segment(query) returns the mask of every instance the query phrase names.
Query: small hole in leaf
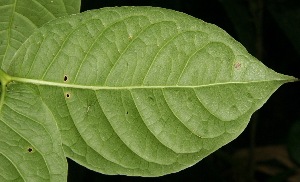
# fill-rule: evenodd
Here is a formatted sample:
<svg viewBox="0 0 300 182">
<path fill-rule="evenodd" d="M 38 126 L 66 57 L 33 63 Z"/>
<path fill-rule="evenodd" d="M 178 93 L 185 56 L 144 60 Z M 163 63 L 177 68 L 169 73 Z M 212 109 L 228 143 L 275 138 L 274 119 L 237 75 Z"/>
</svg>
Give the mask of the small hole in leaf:
<svg viewBox="0 0 300 182">
<path fill-rule="evenodd" d="M 67 75 L 64 76 L 64 81 L 66 82 L 68 79 Z"/>
<path fill-rule="evenodd" d="M 70 98 L 70 93 L 67 93 L 65 94 L 66 98 Z"/>
<path fill-rule="evenodd" d="M 29 153 L 33 152 L 33 150 L 30 146 L 27 150 Z"/>
</svg>

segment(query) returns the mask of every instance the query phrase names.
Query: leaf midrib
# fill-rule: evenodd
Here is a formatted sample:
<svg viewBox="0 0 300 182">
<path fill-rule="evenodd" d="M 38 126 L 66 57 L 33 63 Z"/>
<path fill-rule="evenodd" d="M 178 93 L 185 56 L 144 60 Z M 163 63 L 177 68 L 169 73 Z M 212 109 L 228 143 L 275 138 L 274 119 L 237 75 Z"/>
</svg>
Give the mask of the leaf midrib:
<svg viewBox="0 0 300 182">
<path fill-rule="evenodd" d="M 223 82 L 206 84 L 198 85 L 152 85 L 120 86 L 109 86 L 101 85 L 103 86 L 89 85 L 83 85 L 71 83 L 62 83 L 58 82 L 33 79 L 17 77 L 11 77 L 11 82 L 16 82 L 32 84 L 37 85 L 51 86 L 67 88 L 81 89 L 94 90 L 120 90 L 141 89 L 160 89 L 173 88 L 192 89 L 204 87 L 215 86 L 219 85 L 236 84 L 251 84 L 255 83 L 274 82 L 292 82 L 297 80 L 297 79 L 293 77 L 287 76 L 287 78 L 283 79 L 266 80 L 248 81 L 240 82 L 242 81 Z"/>
</svg>

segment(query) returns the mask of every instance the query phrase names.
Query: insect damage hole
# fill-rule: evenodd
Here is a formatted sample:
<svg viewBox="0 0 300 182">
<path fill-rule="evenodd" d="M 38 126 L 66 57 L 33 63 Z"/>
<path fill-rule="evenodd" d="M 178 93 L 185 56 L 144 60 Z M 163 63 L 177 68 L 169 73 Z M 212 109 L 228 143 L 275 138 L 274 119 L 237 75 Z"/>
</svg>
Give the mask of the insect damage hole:
<svg viewBox="0 0 300 182">
<path fill-rule="evenodd" d="M 30 154 L 31 153 L 33 152 L 33 148 L 29 147 L 28 146 L 27 150 Z"/>
<path fill-rule="evenodd" d="M 68 76 L 66 75 L 64 75 L 64 81 L 65 83 L 68 79 Z"/>
<path fill-rule="evenodd" d="M 70 98 L 71 94 L 70 96 L 70 93 L 65 93 L 65 97 L 68 98 Z"/>
</svg>

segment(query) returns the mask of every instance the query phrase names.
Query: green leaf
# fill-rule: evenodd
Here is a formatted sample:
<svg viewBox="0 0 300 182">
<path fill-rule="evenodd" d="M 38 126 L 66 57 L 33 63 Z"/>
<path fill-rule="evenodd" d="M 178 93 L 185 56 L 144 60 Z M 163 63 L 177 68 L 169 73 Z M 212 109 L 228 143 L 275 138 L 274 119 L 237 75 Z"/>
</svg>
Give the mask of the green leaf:
<svg viewBox="0 0 300 182">
<path fill-rule="evenodd" d="M 0 26 L 0 65 L 3 70 L 7 70 L 12 58 L 16 51 L 22 44 L 33 32 L 36 28 L 40 27 L 44 24 L 58 17 L 63 16 L 70 14 L 79 13 L 80 4 L 81 0 L 14 0 L 1 0 L 0 5 L 0 19 L 1 17 Z"/>
<path fill-rule="evenodd" d="M 80 12 L 81 2 L 80 0 L 63 0 L 63 3 L 67 13 L 68 14 L 70 15 L 79 13 Z M 61 4 L 60 6 L 62 6 Z"/>
<path fill-rule="evenodd" d="M 107 174 L 121 174 L 139 176 L 158 176 L 179 171 L 196 163 L 208 155 L 237 137 L 247 125 L 252 113 L 263 105 L 272 93 L 283 83 L 297 80 L 293 77 L 279 74 L 269 69 L 253 57 L 237 42 L 221 29 L 215 26 L 181 13 L 166 9 L 145 7 L 121 7 L 101 9 L 63 18 L 52 21 L 36 31 L 20 48 L 14 57 L 7 74 L 2 73 L 1 77 L 3 88 L 2 95 L 4 99 L 13 98 L 26 88 L 33 91 L 27 94 L 37 99 L 48 111 L 42 111 L 28 106 L 34 116 L 49 111 L 60 129 L 65 152 L 68 157 L 93 170 Z M 26 103 L 26 98 L 20 96 L 17 101 Z"/>
<path fill-rule="evenodd" d="M 11 79 L 1 72 L 2 93 L 0 106 L 1 110 L 0 135 L 1 140 L 0 145 L 0 181 L 66 181 L 67 175 L 67 165 L 62 146 L 59 130 L 51 112 L 41 99 L 38 90 L 27 85 L 18 85 L 16 88 L 21 90 L 18 92 L 11 93 L 12 90 L 5 88 L 6 82 Z M 37 1 L 33 0 L 1 0 L 0 5 L 0 16 L 1 20 L 0 25 L 0 65 L 3 70 L 7 70 L 16 51 L 22 44 L 33 32 L 33 31 L 47 22 L 58 17 L 79 12 L 80 2 L 79 0 L 68 1 L 64 3 L 62 0 L 41 0 Z"/>
<path fill-rule="evenodd" d="M 40 97 L 38 88 L 30 85 L 23 84 L 10 84 L 6 91 L 5 95 L 1 101 L 1 119 L 0 126 L 1 130 L 0 134 L 1 140 L 1 147 L 0 155 L 2 159 L 1 162 L 1 181 L 11 181 L 15 180 L 22 181 L 65 181 L 67 174 L 67 163 L 62 148 L 60 134 L 54 118 L 50 110 L 44 103 Z M 7 164 L 2 164 L 3 160 Z"/>
</svg>

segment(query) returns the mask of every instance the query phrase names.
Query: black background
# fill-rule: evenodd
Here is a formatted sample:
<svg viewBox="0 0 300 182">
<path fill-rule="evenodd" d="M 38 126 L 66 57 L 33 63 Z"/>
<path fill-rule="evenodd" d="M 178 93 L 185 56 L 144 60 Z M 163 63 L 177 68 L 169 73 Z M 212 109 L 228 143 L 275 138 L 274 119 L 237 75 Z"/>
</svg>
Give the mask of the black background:
<svg viewBox="0 0 300 182">
<path fill-rule="evenodd" d="M 81 166 L 68 159 L 69 165 L 69 170 L 68 181 L 87 181 L 91 182 L 96 181 L 205 181 L 236 181 L 231 169 L 232 167 L 231 158 L 236 151 L 240 149 L 249 147 L 249 125 L 246 130 L 235 140 L 217 151 L 193 166 L 177 173 L 155 178 L 130 177 L 117 175 L 113 176 L 105 175 L 94 172 Z M 162 7 L 179 11 L 201 19 L 207 22 L 215 24 L 226 31 L 233 37 L 244 45 L 252 55 L 256 56 L 254 45 L 246 41 L 251 39 L 255 40 L 253 29 L 245 30 L 243 34 L 249 37 L 240 38 L 236 30 L 236 24 L 233 23 L 220 0 L 154 0 L 149 0 L 145 1 L 139 0 L 82 0 L 82 4 L 81 11 L 96 9 L 103 7 L 122 6 L 151 6 Z M 275 145 L 286 145 L 288 133 L 293 123 L 300 121 L 300 82 L 283 85 L 280 89 L 276 91 L 262 108 L 258 112 L 258 120 L 256 134 L 256 147 Z M 267 66 L 280 73 L 291 75 L 300 78 L 300 69 L 299 65 L 300 59 L 300 52 L 296 52 L 299 44 L 292 43 L 291 40 L 269 11 L 266 5 L 268 3 L 280 7 L 285 6 L 287 11 L 290 8 L 300 8 L 298 1 L 275 0 L 273 1 L 265 1 L 263 16 L 263 55 L 261 61 Z M 256 181 L 267 181 L 269 177 L 255 174 Z M 240 0 L 246 8 L 249 7 L 249 2 L 245 0 Z M 248 19 L 244 21 L 252 21 Z"/>
</svg>

